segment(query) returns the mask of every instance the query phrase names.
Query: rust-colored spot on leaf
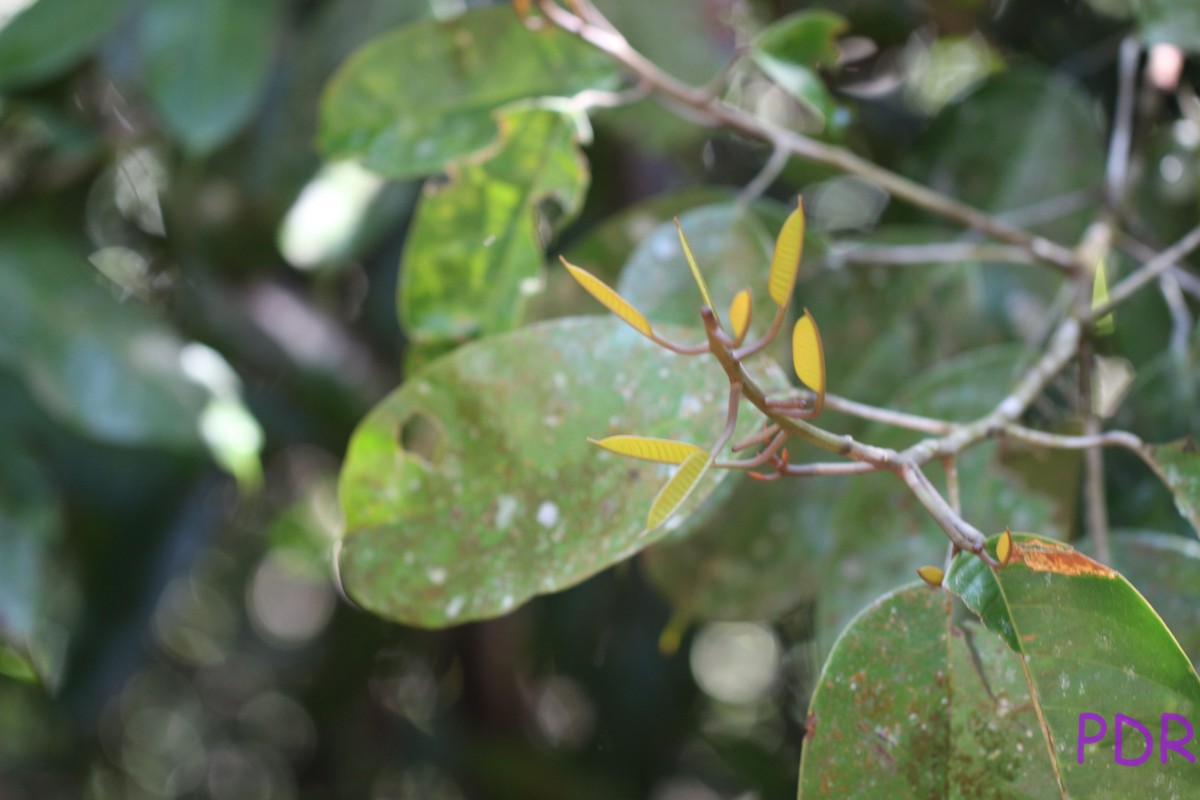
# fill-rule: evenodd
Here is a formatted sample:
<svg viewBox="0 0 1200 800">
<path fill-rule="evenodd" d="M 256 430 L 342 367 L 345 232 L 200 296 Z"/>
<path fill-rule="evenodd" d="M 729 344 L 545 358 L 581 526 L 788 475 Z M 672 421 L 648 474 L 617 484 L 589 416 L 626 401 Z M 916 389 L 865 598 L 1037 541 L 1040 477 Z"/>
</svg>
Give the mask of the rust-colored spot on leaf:
<svg viewBox="0 0 1200 800">
<path fill-rule="evenodd" d="M 1014 541 L 1011 561 L 1022 563 L 1033 571 L 1053 573 L 1071 576 L 1082 575 L 1091 575 L 1111 579 L 1117 578 L 1117 572 L 1076 551 L 1068 545 L 1045 541 L 1030 541 L 1024 542 Z"/>
</svg>

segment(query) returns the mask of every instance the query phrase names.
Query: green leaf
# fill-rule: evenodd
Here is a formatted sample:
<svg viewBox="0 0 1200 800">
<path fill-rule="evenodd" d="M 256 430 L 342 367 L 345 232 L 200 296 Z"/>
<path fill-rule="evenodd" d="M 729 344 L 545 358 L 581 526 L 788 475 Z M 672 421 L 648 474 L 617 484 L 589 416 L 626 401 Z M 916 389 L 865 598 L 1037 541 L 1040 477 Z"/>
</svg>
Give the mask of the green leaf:
<svg viewBox="0 0 1200 800">
<path fill-rule="evenodd" d="M 598 450 L 586 440 L 626 432 L 699 443 L 716 440 L 724 415 L 728 379 L 709 359 L 680 357 L 660 349 L 617 320 L 587 317 L 549 321 L 464 346 L 419 371 L 371 412 L 353 436 L 341 476 L 340 496 L 347 528 L 339 556 L 340 576 L 349 595 L 371 612 L 397 621 L 434 627 L 503 614 L 535 595 L 564 589 L 644 548 L 671 530 L 673 520 L 652 533 L 645 530 L 646 513 L 673 470 L 672 466 L 640 463 Z M 712 470 L 683 508 L 689 512 L 723 480 L 725 470 Z M 766 379 L 782 382 L 779 369 L 768 369 Z M 755 424 L 749 413 L 738 435 Z"/>
<path fill-rule="evenodd" d="M 995 572 L 977 557 L 956 557 L 945 584 L 1022 658 L 1040 711 L 1054 743 L 1054 765 L 1067 794 L 1074 797 L 1144 796 L 1146 775 L 1137 770 L 1124 768 L 1114 762 L 1115 714 L 1134 717 L 1153 731 L 1157 742 L 1161 715 L 1172 712 L 1194 720 L 1200 710 L 1200 678 L 1161 619 L 1123 576 L 1056 541 L 1022 533 L 1014 536 L 1015 552 L 1009 565 Z M 1193 795 L 1200 787 L 1200 773 L 1179 755 L 1161 764 L 1155 751 L 1153 766 L 1154 779 L 1181 796 Z M 1079 764 L 1080 714 L 1099 714 L 1107 720 L 1107 738 L 1083 749 L 1083 763 Z M 1138 757 L 1146 745 L 1141 735 L 1127 729 L 1124 757 Z M 1099 727 L 1092 722 L 1087 732 L 1094 735 Z M 1178 725 L 1172 735 L 1179 738 Z"/>
<path fill-rule="evenodd" d="M 48 414 L 98 439 L 118 444 L 192 447 L 199 444 L 198 418 L 207 400 L 207 392 L 184 373 L 182 366 L 183 341 L 132 301 L 121 305 L 96 283 L 97 276 L 83 254 L 72 247 L 70 234 L 30 214 L 9 213 L 0 222 L 0 294 L 8 309 L 0 317 L 0 363 L 17 373 Z"/>
<path fill-rule="evenodd" d="M 908 581 L 921 564 L 942 564 L 947 545 L 946 536 L 900 481 L 889 475 L 867 475 L 846 483 L 844 493 L 829 500 L 834 506 L 831 528 L 842 533 L 830 559 L 829 576 L 818 602 L 817 622 L 822 640 L 828 642 L 854 613 L 878 594 Z M 950 359 L 918 376 L 905 391 L 890 400 L 889 407 L 952 421 L 967 422 L 988 412 L 1008 393 L 1019 376 L 1024 353 L 1021 347 L 1004 346 L 979 349 Z M 1037 527 L 1056 531 L 1055 522 L 1073 519 L 1073 513 L 1062 514 L 1059 505 L 1064 499 L 1051 493 L 1072 473 L 1066 469 L 1042 487 L 1043 491 L 1024 486 L 1020 475 L 1003 462 L 1004 447 L 989 441 L 966 450 L 957 460 L 964 514 L 977 526 L 988 529 Z M 860 438 L 878 445 L 899 448 L 915 443 L 922 436 L 878 424 L 867 427 Z M 937 485 L 943 485 L 941 468 L 930 464 L 926 472 Z M 1072 505 L 1076 496 L 1072 490 L 1067 496 Z"/>
<path fill-rule="evenodd" d="M 51 79 L 71 67 L 90 53 L 115 25 L 128 5 L 130 0 L 36 0 L 7 21 L 0 14 L 0 91 L 27 86 Z"/>
<path fill-rule="evenodd" d="M 814 10 L 794 13 L 772 24 L 759 35 L 751 48 L 751 58 L 775 83 L 826 121 L 834 107 L 834 101 L 817 72 L 816 68 L 833 64 L 838 60 L 837 38 L 849 28 L 846 20 L 838 14 L 821 10 Z"/>
<path fill-rule="evenodd" d="M 1151 461 L 1156 472 L 1171 490 L 1177 507 L 1181 515 L 1190 522 L 1195 530 L 1200 534 L 1200 451 L 1193 438 L 1189 437 L 1171 444 L 1154 446 L 1150 449 Z"/>
<path fill-rule="evenodd" d="M 1092 99 L 1080 88 L 1061 74 L 1051 75 L 1028 67 L 997 74 L 968 96 L 945 107 L 920 140 L 910 164 L 912 175 L 933 176 L 933 187 L 992 212 L 1011 212 L 1074 193 L 1097 191 L 1104 172 L 1103 137 L 1092 108 Z M 1091 218 L 1086 208 L 1071 214 L 1055 213 L 1053 223 L 1028 226 L 1041 233 L 1065 240 L 1076 241 Z"/>
<path fill-rule="evenodd" d="M 0 672 L 19 677 L 38 676 L 51 686 L 57 683 L 65 655 L 66 632 L 62 625 L 71 605 L 72 577 L 55 557 L 62 524 L 58 500 L 48 478 L 36 463 L 11 448 L 6 448 L 0 463 Z"/>
<path fill-rule="evenodd" d="M 834 544 L 828 524 L 826 487 L 822 484 L 784 480 L 764 483 L 739 476 L 730 498 L 708 514 L 699 509 L 693 521 L 697 529 L 684 538 L 671 537 L 647 549 L 642 563 L 650 580 L 682 616 L 694 620 L 767 620 L 779 617 L 816 595 L 825 567 L 824 557 Z"/>
<path fill-rule="evenodd" d="M 579 148 L 573 119 L 544 109 L 530 109 L 501 115 L 501 141 L 495 154 L 483 161 L 451 167 L 449 184 L 440 187 L 428 182 L 406 243 L 400 275 L 398 304 L 401 323 L 412 339 L 424 342 L 441 339 L 458 340 L 511 329 L 523 320 L 526 297 L 534 291 L 543 265 L 545 234 L 574 217 L 582 203 L 590 176 Z M 560 212 L 550 219 L 545 211 L 550 203 Z"/>
<path fill-rule="evenodd" d="M 1146 44 L 1168 43 L 1173 44 L 1193 53 L 1200 52 L 1200 7 L 1193 2 L 1181 2 L 1177 0 L 1130 0 L 1135 17 L 1141 29 L 1142 37 Z"/>
<path fill-rule="evenodd" d="M 751 322 L 751 337 L 763 333 L 770 324 L 775 306 L 767 290 L 773 239 L 754 211 L 739 211 L 734 204 L 718 204 L 688 210 L 679 216 L 679 221 L 701 270 L 709 277 L 713 300 L 721 314 L 738 291 L 750 286 L 753 306 L 758 312 Z M 697 290 L 675 226 L 671 222 L 661 224 L 640 243 L 623 269 L 616 290 L 654 323 L 666 322 L 699 326 L 702 300 Z"/>
<path fill-rule="evenodd" d="M 207 0 L 199 3 L 188 0 L 149 0 L 143 11 L 138 45 L 143 59 L 149 92 L 168 129 L 193 153 L 204 154 L 216 148 L 241 128 L 252 114 L 265 87 L 274 52 L 275 26 L 278 16 L 278 0 Z"/>
<path fill-rule="evenodd" d="M 524 28 L 511 8 L 498 5 L 473 9 L 451 21 L 424 20 L 399 28 L 374 39 L 351 57 L 330 82 L 322 99 L 319 146 L 328 159 L 358 158 L 367 168 L 399 179 L 442 171 L 449 162 L 482 149 L 497 137 L 494 111 L 507 103 L 526 98 L 572 95 L 582 90 L 613 85 L 616 75 L 614 64 L 578 38 L 549 25 L 537 32 Z"/>
<path fill-rule="evenodd" d="M 839 639 L 825 665 L 810 706 L 800 772 L 800 798 L 857 798 L 1056 797 L 1052 773 L 1018 660 L 994 634 L 970 624 L 960 629 L 951 625 L 949 595 L 917 583 L 880 597 L 857 616 Z"/>
<path fill-rule="evenodd" d="M 1193 664 L 1200 663 L 1200 542 L 1179 536 L 1152 531 L 1116 531 L 1111 538 L 1112 563 L 1146 599 L 1173 633 Z"/>
</svg>

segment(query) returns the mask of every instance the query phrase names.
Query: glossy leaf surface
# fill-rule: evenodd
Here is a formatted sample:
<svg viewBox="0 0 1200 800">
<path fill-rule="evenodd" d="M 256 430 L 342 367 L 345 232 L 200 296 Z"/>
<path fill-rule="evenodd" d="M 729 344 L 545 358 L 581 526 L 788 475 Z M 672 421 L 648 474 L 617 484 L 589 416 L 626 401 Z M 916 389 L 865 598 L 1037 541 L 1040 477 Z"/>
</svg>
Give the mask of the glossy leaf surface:
<svg viewBox="0 0 1200 800">
<path fill-rule="evenodd" d="M 505 104 L 528 97 L 569 96 L 583 90 L 611 85 L 616 75 L 611 61 L 575 37 L 549 26 L 539 31 L 527 30 L 510 7 L 498 5 L 473 9 L 450 21 L 423 20 L 383 34 L 359 50 L 335 75 L 323 96 L 318 144 L 327 159 L 357 159 L 370 169 L 395 178 L 413 177 L 443 170 L 449 162 L 480 150 L 497 138 L 494 112 Z"/>
<path fill-rule="evenodd" d="M 1114 761 L 1115 714 L 1124 714 L 1148 726 L 1158 743 L 1160 716 L 1170 712 L 1193 720 L 1200 709 L 1200 681 L 1187 657 L 1152 608 L 1124 577 L 1060 542 L 1026 534 L 1016 534 L 1010 565 L 995 572 L 978 558 L 958 556 L 947 575 L 946 585 L 993 631 L 999 634 L 1013 651 L 1021 655 L 1053 744 L 1052 762 L 1061 784 L 1070 796 L 1137 796 L 1144 791 L 1144 774 Z M 1154 745 L 1152 769 L 1160 791 L 1182 797 L 1200 791 L 1200 776 L 1189 761 L 1178 755 L 1161 763 Z M 1106 738 L 1080 748 L 1080 715 L 1087 712 L 1108 719 Z M 1146 750 L 1146 741 L 1133 729 L 1126 729 L 1122 757 L 1135 760 Z M 1094 722 L 1086 729 L 1089 736 L 1099 731 Z"/>
<path fill-rule="evenodd" d="M 31 4 L 19 3 L 25 7 L 0 27 L 0 91 L 29 85 L 52 78 L 86 56 L 115 25 L 129 4 L 129 0 L 36 0 Z"/>
<path fill-rule="evenodd" d="M 149 0 L 142 11 L 139 43 L 151 96 L 169 130 L 192 152 L 201 154 L 210 152 L 236 132 L 249 119 L 264 90 L 275 51 L 274 35 L 279 7 L 278 0 L 206 0 L 200 4 L 191 0 Z"/>
</svg>

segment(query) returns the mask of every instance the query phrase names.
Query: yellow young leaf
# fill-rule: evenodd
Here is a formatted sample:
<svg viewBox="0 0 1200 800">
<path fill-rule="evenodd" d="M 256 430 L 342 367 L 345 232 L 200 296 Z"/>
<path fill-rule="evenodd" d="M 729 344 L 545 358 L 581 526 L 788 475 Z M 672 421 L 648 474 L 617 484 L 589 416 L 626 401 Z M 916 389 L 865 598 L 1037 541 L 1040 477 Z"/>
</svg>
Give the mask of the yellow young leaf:
<svg viewBox="0 0 1200 800">
<path fill-rule="evenodd" d="M 684 460 L 675 474 L 663 487 L 655 498 L 650 510 L 647 523 L 647 531 L 654 530 L 669 518 L 684 502 L 698 484 L 712 462 L 710 454 L 702 450 L 691 454 Z"/>
<path fill-rule="evenodd" d="M 695 281 L 699 289 L 705 304 L 715 312 L 716 310 L 707 286 L 677 218 L 674 221 L 677 228 L 682 247 Z"/>
<path fill-rule="evenodd" d="M 929 585 L 935 587 L 939 587 L 942 585 L 944 578 L 943 570 L 937 566 L 927 565 L 917 569 L 918 576 Z"/>
<path fill-rule="evenodd" d="M 617 454 L 649 461 L 674 464 L 679 464 L 695 453 L 705 453 L 706 451 L 694 445 L 665 439 L 628 435 L 617 435 L 598 440 L 588 438 L 590 442 Z"/>
<path fill-rule="evenodd" d="M 996 557 L 1002 566 L 1008 564 L 1012 556 L 1013 548 L 1013 538 L 1010 530 L 1006 529 L 1005 533 L 1001 536 L 997 542 L 996 549 Z"/>
<path fill-rule="evenodd" d="M 1098 308 L 1108 302 L 1109 298 L 1105 262 L 1101 259 L 1096 265 L 1093 285 L 1092 308 Z M 1115 331 L 1114 315 L 1110 312 L 1095 321 L 1096 333 L 1103 336 L 1111 335 Z"/>
<path fill-rule="evenodd" d="M 609 286 L 586 270 L 571 264 L 560 256 L 560 260 L 577 282 L 598 301 L 621 319 L 647 337 L 653 337 L 650 325 L 643 315 Z"/>
<path fill-rule="evenodd" d="M 806 309 L 802 317 L 797 321 L 793 330 L 792 343 L 792 351 L 794 367 L 797 375 L 804 384 L 817 394 L 815 409 L 819 410 L 822 406 L 826 388 L 824 355 L 819 332 L 814 321 Z"/>
<path fill-rule="evenodd" d="M 744 339 L 748 330 L 752 311 L 752 299 L 749 289 L 743 289 L 737 293 L 733 299 L 729 312 L 729 317 L 735 343 L 740 344 Z"/>
<path fill-rule="evenodd" d="M 768 287 L 771 298 L 780 306 L 786 306 L 790 301 L 795 284 L 801 260 L 805 227 L 802 199 L 798 198 L 796 208 L 787 218 L 777 239 L 770 272 Z"/>
</svg>

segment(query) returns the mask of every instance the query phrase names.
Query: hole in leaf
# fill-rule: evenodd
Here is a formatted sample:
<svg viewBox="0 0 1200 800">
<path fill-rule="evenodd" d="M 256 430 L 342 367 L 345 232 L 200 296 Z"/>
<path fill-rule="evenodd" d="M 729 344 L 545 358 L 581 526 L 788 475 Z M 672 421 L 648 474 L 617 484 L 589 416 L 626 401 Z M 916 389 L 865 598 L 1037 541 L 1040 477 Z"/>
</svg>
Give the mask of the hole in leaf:
<svg viewBox="0 0 1200 800">
<path fill-rule="evenodd" d="M 431 464 L 439 463 L 442 455 L 443 435 L 440 423 L 434 417 L 422 412 L 416 412 L 403 421 L 398 427 L 397 438 L 402 448 L 407 452 Z"/>
</svg>

